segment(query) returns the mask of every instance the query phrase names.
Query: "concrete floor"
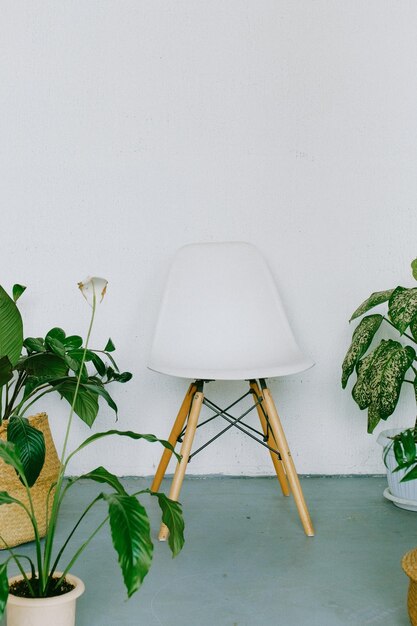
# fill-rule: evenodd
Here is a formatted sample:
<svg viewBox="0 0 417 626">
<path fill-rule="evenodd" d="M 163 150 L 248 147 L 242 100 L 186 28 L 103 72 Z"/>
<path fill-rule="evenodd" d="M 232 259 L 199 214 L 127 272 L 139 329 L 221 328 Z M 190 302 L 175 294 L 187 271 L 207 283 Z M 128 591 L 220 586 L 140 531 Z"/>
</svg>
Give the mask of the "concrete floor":
<svg viewBox="0 0 417 626">
<path fill-rule="evenodd" d="M 398 509 L 382 498 L 385 478 L 302 478 L 303 488 L 317 532 L 316 538 L 308 538 L 303 534 L 293 501 L 280 495 L 276 480 L 269 478 L 188 478 L 184 484 L 182 498 L 186 522 L 186 546 L 177 559 L 172 559 L 167 545 L 156 542 L 153 566 L 140 591 L 127 602 L 120 572 L 107 528 L 103 528 L 73 571 L 86 582 L 86 593 L 78 602 L 77 626 L 273 626 L 405 626 L 409 624 L 406 608 L 407 579 L 400 566 L 402 555 L 417 544 L 417 514 Z M 85 482 L 74 487 L 65 504 L 60 532 L 62 536 L 97 492 L 98 485 Z M 151 516 L 155 539 L 159 525 L 159 509 L 154 499 L 144 497 Z M 149 482 L 141 479 L 125 479 L 125 484 L 132 492 Z M 95 521 L 102 520 L 102 511 L 96 508 Z M 93 530 L 95 520 L 90 518 L 86 525 Z"/>
</svg>

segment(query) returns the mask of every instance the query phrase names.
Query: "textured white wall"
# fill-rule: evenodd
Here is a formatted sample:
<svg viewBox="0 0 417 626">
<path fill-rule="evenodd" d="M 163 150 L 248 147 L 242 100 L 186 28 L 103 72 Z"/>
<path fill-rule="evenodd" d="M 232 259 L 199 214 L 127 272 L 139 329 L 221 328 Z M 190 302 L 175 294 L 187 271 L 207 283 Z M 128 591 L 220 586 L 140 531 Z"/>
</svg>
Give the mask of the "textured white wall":
<svg viewBox="0 0 417 626">
<path fill-rule="evenodd" d="M 120 364 L 134 373 L 134 382 L 113 390 L 121 409 L 119 426 L 165 436 L 184 391 L 184 383 L 146 371 L 146 359 L 164 276 L 177 247 L 193 241 L 248 240 L 262 248 L 278 282 L 300 346 L 318 362 L 314 369 L 300 376 L 271 382 L 299 470 L 304 473 L 370 473 L 382 470 L 375 438 L 366 434 L 365 418 L 339 383 L 341 362 L 350 339 L 349 314 L 372 291 L 409 282 L 408 262 L 417 255 L 417 179 L 416 175 L 417 103 L 417 4 L 411 1 L 254 0 L 82 1 L 3 1 L 0 10 L 0 55 L 1 283 L 8 288 L 16 281 L 29 286 L 21 302 L 27 334 L 41 335 L 54 325 L 85 334 L 88 310 L 75 285 L 88 273 L 109 278 L 108 297 L 99 312 L 94 343 L 101 347 L 110 334 L 117 345 Z M 192 462 L 191 473 L 270 474 L 270 459 L 265 451 L 234 431 Z M 71 466 L 74 473 L 103 463 L 121 474 L 152 474 L 160 452 L 156 446 L 117 441 L 98 444 Z M 51 398 L 38 407 L 48 409 L 57 441 L 62 441 L 67 406 Z M 212 385 L 211 395 L 225 401 L 245 387 L 239 383 Z M 409 423 L 415 412 L 410 395 L 399 407 L 391 425 Z M 96 425 L 99 430 L 114 426 L 112 415 L 104 407 Z M 89 434 L 86 426 L 77 422 L 72 439 L 74 443 Z"/>
</svg>

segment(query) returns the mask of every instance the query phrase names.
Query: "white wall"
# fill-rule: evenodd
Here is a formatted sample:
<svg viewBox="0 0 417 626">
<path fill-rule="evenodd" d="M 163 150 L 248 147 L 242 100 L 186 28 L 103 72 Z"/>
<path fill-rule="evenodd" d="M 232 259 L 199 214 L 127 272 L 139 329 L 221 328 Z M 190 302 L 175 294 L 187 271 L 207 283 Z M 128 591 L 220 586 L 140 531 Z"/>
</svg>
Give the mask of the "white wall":
<svg viewBox="0 0 417 626">
<path fill-rule="evenodd" d="M 192 241 L 247 240 L 262 248 L 277 279 L 299 343 L 318 363 L 314 369 L 302 375 L 271 382 L 300 473 L 371 473 L 383 470 L 374 436 L 366 435 L 366 417 L 340 387 L 340 365 L 350 339 L 349 314 L 372 291 L 410 282 L 409 262 L 417 255 L 417 87 L 417 4 L 411 1 L 177 0 L 114 0 L 28 1 L 4 0 L 0 7 L 0 132 L 1 208 L 0 283 L 8 288 L 16 281 L 29 286 L 21 302 L 27 335 L 40 335 L 56 324 L 72 332 L 85 333 L 88 310 L 76 287 L 77 281 L 92 273 L 109 279 L 108 297 L 99 312 L 93 343 L 100 348 L 111 334 L 122 366 L 134 372 L 134 381 L 113 391 L 121 409 L 119 427 L 165 436 L 184 392 L 184 383 L 145 370 L 151 335 L 165 274 L 175 249 Z M 192 462 L 192 473 L 270 474 L 270 460 L 263 450 L 234 432 Z M 160 452 L 156 446 L 117 441 L 98 444 L 71 466 L 74 473 L 103 463 L 120 474 L 152 474 Z M 56 398 L 38 406 L 49 411 L 56 440 L 62 441 L 67 407 Z M 397 411 L 391 425 L 412 423 L 415 412 L 410 395 Z M 224 401 L 245 387 L 237 383 L 212 385 L 211 396 Z M 96 429 L 114 426 L 112 415 L 104 407 Z M 79 441 L 89 433 L 83 423 L 77 423 L 71 441 Z"/>
</svg>

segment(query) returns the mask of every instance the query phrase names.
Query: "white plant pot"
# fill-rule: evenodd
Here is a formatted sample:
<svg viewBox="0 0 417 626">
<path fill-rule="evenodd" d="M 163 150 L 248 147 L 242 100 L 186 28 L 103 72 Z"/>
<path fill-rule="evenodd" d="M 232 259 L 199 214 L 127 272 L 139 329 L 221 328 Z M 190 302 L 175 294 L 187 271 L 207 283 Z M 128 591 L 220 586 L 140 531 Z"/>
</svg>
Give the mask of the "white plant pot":
<svg viewBox="0 0 417 626">
<path fill-rule="evenodd" d="M 405 428 L 401 429 L 397 428 L 383 431 L 378 436 L 377 441 L 383 448 L 383 456 L 387 470 L 388 490 L 385 490 L 384 495 L 388 499 L 392 501 L 397 506 L 406 510 L 417 511 L 417 479 L 402 483 L 400 482 L 407 470 L 402 470 L 398 472 L 393 471 L 397 466 L 397 464 L 392 447 L 392 439 L 389 438 L 394 436 L 405 430 Z M 388 446 L 390 448 L 387 453 Z"/>
<path fill-rule="evenodd" d="M 76 599 L 82 595 L 85 589 L 84 583 L 80 579 L 75 576 L 68 574 L 65 578 L 76 587 L 72 590 L 64 595 L 48 598 L 22 598 L 9 593 L 7 604 L 7 626 L 75 626 Z M 9 585 L 24 578 L 20 575 L 9 579 Z"/>
</svg>

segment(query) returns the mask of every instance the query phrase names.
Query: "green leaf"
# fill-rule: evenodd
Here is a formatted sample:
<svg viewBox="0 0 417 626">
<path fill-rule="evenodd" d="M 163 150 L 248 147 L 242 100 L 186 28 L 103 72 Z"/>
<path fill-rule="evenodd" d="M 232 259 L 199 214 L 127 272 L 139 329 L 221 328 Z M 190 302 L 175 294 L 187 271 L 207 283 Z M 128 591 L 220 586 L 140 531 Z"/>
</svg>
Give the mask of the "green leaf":
<svg viewBox="0 0 417 626">
<path fill-rule="evenodd" d="M 102 359 L 94 352 L 91 352 L 92 357 L 91 360 L 96 368 L 97 372 L 100 376 L 104 376 L 106 372 L 106 366 Z"/>
<path fill-rule="evenodd" d="M 149 442 L 157 442 L 174 453 L 179 462 L 181 460 L 181 456 L 176 453 L 172 445 L 168 441 L 159 439 L 152 434 L 141 434 L 131 431 L 108 430 L 108 431 L 96 433 L 87 438 L 79 447 L 70 454 L 70 458 L 73 456 L 91 443 L 101 438 L 114 435 L 132 438 L 132 439 L 137 440 L 143 439 Z"/>
<path fill-rule="evenodd" d="M 417 258 L 411 262 L 412 273 L 413 277 L 417 280 Z"/>
<path fill-rule="evenodd" d="M 113 372 L 112 379 L 117 382 L 124 383 L 129 382 L 132 378 L 132 374 L 129 372 L 123 372 L 121 373 L 117 372 Z"/>
<path fill-rule="evenodd" d="M 414 434 L 411 428 L 401 433 L 400 440 L 403 446 L 405 459 L 407 463 L 415 462 L 416 458 L 416 444 L 414 440 Z"/>
<path fill-rule="evenodd" d="M 43 433 L 39 430 L 31 426 L 26 418 L 13 416 L 9 420 L 7 432 L 7 440 L 15 445 L 15 450 L 18 454 L 24 469 L 24 473 L 29 487 L 32 487 L 36 481 L 43 467 L 45 459 L 45 442 Z"/>
<path fill-rule="evenodd" d="M 383 320 L 383 315 L 371 315 L 363 318 L 353 333 L 352 342 L 343 362 L 342 369 L 342 387 L 345 388 L 349 378 L 358 362 L 369 348 L 375 334 L 379 328 Z"/>
<path fill-rule="evenodd" d="M 25 476 L 24 469 L 22 463 L 13 443 L 6 441 L 0 439 L 0 458 L 7 464 L 13 466 L 19 476 Z"/>
<path fill-rule="evenodd" d="M 46 348 L 45 347 L 43 338 L 35 338 L 29 337 L 24 340 L 23 344 L 27 350 L 28 352 L 33 353 L 46 352 Z"/>
<path fill-rule="evenodd" d="M 0 387 L 8 383 L 13 377 L 13 370 L 11 362 L 7 356 L 0 357 Z"/>
<path fill-rule="evenodd" d="M 21 506 L 22 506 L 22 502 L 18 500 L 5 491 L 0 491 L 0 505 L 7 504 L 17 504 Z"/>
<path fill-rule="evenodd" d="M 26 287 L 19 284 L 14 284 L 12 290 L 13 298 L 14 302 L 16 302 L 24 292 L 26 289 Z"/>
<path fill-rule="evenodd" d="M 152 496 L 156 496 L 158 500 L 162 513 L 162 522 L 168 527 L 169 531 L 168 543 L 171 549 L 174 558 L 181 550 L 184 544 L 184 523 L 181 504 L 168 498 L 165 494 L 157 492 L 150 492 Z"/>
<path fill-rule="evenodd" d="M 81 383 L 79 387 L 77 397 L 75 401 L 74 408 L 75 413 L 89 426 L 92 426 L 97 416 L 99 407 L 98 404 L 98 397 L 90 391 Z M 63 382 L 56 383 L 51 383 L 55 389 L 59 392 L 61 396 L 67 400 L 71 406 L 74 400 L 76 385 L 76 379 L 74 378 L 73 380 L 69 379 Z"/>
<path fill-rule="evenodd" d="M 400 482 L 407 482 L 413 480 L 417 478 L 417 466 L 413 467 L 408 473 L 404 475 Z"/>
<path fill-rule="evenodd" d="M 112 341 L 111 338 L 109 338 L 106 345 L 104 349 L 105 352 L 112 352 L 116 350 L 115 346 Z"/>
<path fill-rule="evenodd" d="M 370 297 L 361 304 L 355 311 L 352 315 L 350 321 L 362 315 L 372 308 L 389 300 L 394 290 L 393 289 L 389 290 L 377 292 L 372 293 Z"/>
<path fill-rule="evenodd" d="M 111 533 L 113 544 L 117 554 L 129 598 L 137 591 L 150 568 L 153 554 L 153 545 L 151 540 L 149 520 L 145 509 L 134 496 L 119 494 L 103 494 L 104 499 L 108 502 Z"/>
<path fill-rule="evenodd" d="M 409 289 L 401 287 L 397 287 L 390 298 L 389 302 L 388 315 L 391 321 L 401 334 L 403 334 L 417 314 L 417 288 Z"/>
<path fill-rule="evenodd" d="M 354 398 L 362 409 L 368 407 L 368 432 L 372 432 L 381 419 L 386 420 L 394 411 L 398 401 L 401 388 L 406 373 L 416 356 L 414 349 L 408 346 L 403 347 L 399 342 L 389 340 L 381 342 L 375 352 L 368 357 L 369 361 L 358 369 L 358 380 L 352 392 Z M 358 399 L 358 386 L 361 395 Z M 361 405 L 358 400 L 361 400 Z"/>
<path fill-rule="evenodd" d="M 86 479 L 93 480 L 100 483 L 104 483 L 110 485 L 118 493 L 124 495 L 128 495 L 126 491 L 118 478 L 103 467 L 101 466 L 85 474 L 80 476 L 74 479 L 74 482 L 81 479 Z"/>
<path fill-rule="evenodd" d="M 64 359 L 66 355 L 66 351 L 64 343 L 59 340 L 54 338 L 55 337 L 48 337 L 45 339 L 45 343 L 50 350 L 57 355 Z"/>
<path fill-rule="evenodd" d="M 37 353 L 26 357 L 22 358 L 17 365 L 17 370 L 24 370 L 28 376 L 52 380 L 64 377 L 68 371 L 68 367 L 64 360 L 55 354 L 49 353 Z"/>
<path fill-rule="evenodd" d="M 77 374 L 78 374 L 80 367 L 80 362 L 69 354 L 65 354 L 64 357 L 65 362 L 69 368 L 70 369 Z"/>
<path fill-rule="evenodd" d="M 0 285 L 0 355 L 8 357 L 13 366 L 18 362 L 23 346 L 23 325 L 20 313 L 14 301 L 8 295 Z"/>
<path fill-rule="evenodd" d="M 87 383 L 83 383 L 83 387 L 88 390 L 95 394 L 99 395 L 105 399 L 109 407 L 113 409 L 117 416 L 118 410 L 117 405 L 113 400 L 110 395 L 104 387 L 100 385 L 95 385 Z"/>
<path fill-rule="evenodd" d="M 370 376 L 375 366 L 378 367 L 379 361 L 383 359 L 387 348 L 387 341 L 383 340 L 381 342 L 369 355 L 358 362 L 356 368 L 357 376 L 357 380 L 352 390 L 352 395 L 355 401 L 361 410 L 365 409 L 370 405 L 372 398 L 371 388 L 369 384 Z M 399 346 L 402 345 L 397 342 L 394 343 Z"/>
<path fill-rule="evenodd" d="M 417 343 L 417 316 L 415 316 L 410 323 L 410 331 L 412 336 Z"/>
<path fill-rule="evenodd" d="M 9 587 L 7 571 L 8 560 L 6 562 L 0 565 L 0 619 L 4 614 L 7 602 L 9 591 Z"/>
<path fill-rule="evenodd" d="M 54 339 L 60 341 L 58 342 L 64 343 L 65 341 L 66 334 L 64 330 L 63 329 L 58 327 L 53 327 L 47 334 L 45 338 L 46 343 L 49 339 Z"/>
<path fill-rule="evenodd" d="M 81 347 L 83 343 L 83 339 L 79 336 L 75 335 L 71 335 L 71 336 L 66 337 L 64 341 L 65 347 L 68 349 L 76 349 L 81 348 Z"/>
</svg>

